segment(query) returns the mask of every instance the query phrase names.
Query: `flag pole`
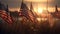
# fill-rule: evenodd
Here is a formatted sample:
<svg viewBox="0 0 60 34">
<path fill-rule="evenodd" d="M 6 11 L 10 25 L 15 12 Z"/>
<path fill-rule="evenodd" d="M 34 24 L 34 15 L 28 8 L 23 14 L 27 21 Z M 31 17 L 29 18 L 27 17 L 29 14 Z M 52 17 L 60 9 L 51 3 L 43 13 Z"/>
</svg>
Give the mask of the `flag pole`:
<svg viewBox="0 0 60 34">
<path fill-rule="evenodd" d="M 47 1 L 47 7 L 46 5 L 47 15 L 46 13 L 47 19 L 48 17 L 48 0 Z M 49 20 L 50 19 L 48 19 L 48 20 Z"/>
</svg>

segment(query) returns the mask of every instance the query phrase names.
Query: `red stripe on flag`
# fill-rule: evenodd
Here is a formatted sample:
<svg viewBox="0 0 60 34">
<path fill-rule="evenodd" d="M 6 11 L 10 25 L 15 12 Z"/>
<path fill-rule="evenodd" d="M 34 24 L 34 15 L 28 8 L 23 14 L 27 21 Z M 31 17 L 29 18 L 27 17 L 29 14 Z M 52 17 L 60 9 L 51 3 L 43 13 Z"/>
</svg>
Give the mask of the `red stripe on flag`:
<svg viewBox="0 0 60 34">
<path fill-rule="evenodd" d="M 11 16 L 6 13 L 1 11 L 0 14 L 1 18 L 8 23 L 13 23 L 13 20 Z"/>
</svg>

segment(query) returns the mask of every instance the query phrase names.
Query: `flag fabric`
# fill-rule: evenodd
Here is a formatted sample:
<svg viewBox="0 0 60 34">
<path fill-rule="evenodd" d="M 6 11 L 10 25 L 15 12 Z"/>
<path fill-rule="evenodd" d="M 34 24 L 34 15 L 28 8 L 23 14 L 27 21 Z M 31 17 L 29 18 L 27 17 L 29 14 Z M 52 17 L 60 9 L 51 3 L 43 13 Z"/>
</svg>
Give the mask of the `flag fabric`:
<svg viewBox="0 0 60 34">
<path fill-rule="evenodd" d="M 29 13 L 31 13 L 30 15 L 33 17 L 34 20 L 35 15 L 34 15 L 33 11 L 35 11 L 33 10 L 32 2 L 31 1 L 30 12 Z M 32 14 L 32 15 L 31 15 Z"/>
<path fill-rule="evenodd" d="M 55 18 L 56 18 L 60 19 L 60 11 L 58 11 L 58 8 L 56 4 L 55 8 L 55 12 L 51 13 L 51 15 Z"/>
<path fill-rule="evenodd" d="M 24 16 L 28 19 L 32 21 L 32 19 L 30 17 L 28 11 L 29 13 L 29 9 L 26 4 L 22 1 L 20 10 L 21 12 L 20 11 L 21 14 L 20 15 Z"/>
<path fill-rule="evenodd" d="M 32 19 L 33 23 L 34 22 L 38 21 L 36 20 L 36 16 L 33 11 L 34 11 L 33 7 L 32 2 L 31 2 L 29 14 L 31 19 Z"/>
<path fill-rule="evenodd" d="M 8 23 L 13 23 L 13 18 L 5 12 L 0 10 L 0 17 L 5 21 Z"/>
<path fill-rule="evenodd" d="M 26 4 L 22 1 L 20 11 L 21 11 L 19 15 L 25 16 L 26 18 L 32 21 L 32 22 L 37 21 L 36 18 L 36 17 L 33 12 L 33 7 L 31 2 L 30 11 Z"/>
</svg>

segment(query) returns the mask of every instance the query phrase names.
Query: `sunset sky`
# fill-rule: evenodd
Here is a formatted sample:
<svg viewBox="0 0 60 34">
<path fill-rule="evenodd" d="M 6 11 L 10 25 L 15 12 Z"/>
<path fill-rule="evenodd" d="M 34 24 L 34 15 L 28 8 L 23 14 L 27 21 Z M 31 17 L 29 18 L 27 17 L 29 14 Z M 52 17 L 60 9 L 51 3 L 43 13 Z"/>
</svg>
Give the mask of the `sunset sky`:
<svg viewBox="0 0 60 34">
<path fill-rule="evenodd" d="M 47 2 L 47 0 L 24 0 L 24 4 L 25 2 L 29 8 L 30 6 L 31 1 L 33 5 L 35 11 L 37 11 L 37 7 L 38 8 L 45 10 L 46 10 Z M 20 8 L 21 4 L 21 1 L 23 0 L 1 0 L 2 3 L 8 4 L 9 8 L 14 8 L 12 9 L 16 8 L 14 9 L 18 8 L 16 9 Z M 60 8 L 60 0 L 48 0 L 48 5 L 49 9 L 47 10 L 52 11 L 53 11 L 56 4 L 57 4 L 57 5 L 60 10 L 59 6 Z"/>
</svg>

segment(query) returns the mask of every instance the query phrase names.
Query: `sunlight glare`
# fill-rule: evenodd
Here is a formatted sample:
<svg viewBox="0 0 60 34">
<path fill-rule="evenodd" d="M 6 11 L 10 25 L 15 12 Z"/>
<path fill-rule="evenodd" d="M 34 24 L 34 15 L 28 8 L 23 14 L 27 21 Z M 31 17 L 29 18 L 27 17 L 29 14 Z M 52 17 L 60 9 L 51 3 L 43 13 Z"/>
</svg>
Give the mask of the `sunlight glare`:
<svg viewBox="0 0 60 34">
<path fill-rule="evenodd" d="M 43 9 L 39 8 L 38 9 L 38 13 L 42 13 Z"/>
<path fill-rule="evenodd" d="M 40 22 L 42 20 L 39 18 L 36 19 Z"/>
</svg>

